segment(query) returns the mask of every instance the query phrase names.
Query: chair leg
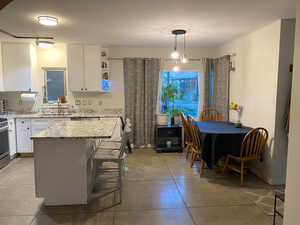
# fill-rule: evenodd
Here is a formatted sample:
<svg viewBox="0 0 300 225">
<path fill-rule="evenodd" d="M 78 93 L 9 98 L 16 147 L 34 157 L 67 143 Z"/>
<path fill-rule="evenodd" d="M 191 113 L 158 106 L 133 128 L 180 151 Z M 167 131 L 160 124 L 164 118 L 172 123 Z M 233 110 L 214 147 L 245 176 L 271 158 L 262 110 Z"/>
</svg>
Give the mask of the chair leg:
<svg viewBox="0 0 300 225">
<path fill-rule="evenodd" d="M 186 150 L 187 151 L 186 154 L 186 158 L 187 160 L 190 153 L 191 149 L 190 145 L 187 145 Z"/>
<path fill-rule="evenodd" d="M 222 174 L 225 175 L 229 162 L 229 158 L 227 155 L 223 169 Z"/>
<path fill-rule="evenodd" d="M 192 168 L 195 161 L 195 154 L 196 153 L 192 152 L 191 157 L 191 166 L 190 164 L 191 168 Z"/>
<path fill-rule="evenodd" d="M 242 161 L 241 164 L 241 172 L 240 177 L 241 175 L 240 180 L 241 178 L 240 182 L 241 186 L 244 182 L 244 168 L 245 170 L 244 165 L 244 161 Z"/>
<path fill-rule="evenodd" d="M 205 163 L 203 159 L 200 160 L 201 165 L 200 170 L 200 176 L 203 176 L 204 175 L 204 171 Z"/>
</svg>

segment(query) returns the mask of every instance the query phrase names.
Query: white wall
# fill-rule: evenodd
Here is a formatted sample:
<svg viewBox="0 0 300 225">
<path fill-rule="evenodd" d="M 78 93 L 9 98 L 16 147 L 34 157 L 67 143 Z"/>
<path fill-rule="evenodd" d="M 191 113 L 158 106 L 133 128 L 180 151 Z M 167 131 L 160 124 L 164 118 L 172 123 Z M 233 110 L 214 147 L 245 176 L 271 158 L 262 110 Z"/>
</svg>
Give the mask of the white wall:
<svg viewBox="0 0 300 225">
<path fill-rule="evenodd" d="M 0 91 L 3 91 L 4 90 L 3 83 L 3 73 L 2 58 L 2 45 L 0 41 Z"/>
<path fill-rule="evenodd" d="M 299 132 L 300 134 L 300 121 L 299 117 L 300 113 L 300 106 L 299 102 L 300 96 L 300 21 L 300 1 L 298 0 L 297 3 L 297 14 L 296 33 L 294 61 L 293 85 L 292 90 L 292 99 L 291 110 L 290 127 L 288 157 L 287 175 L 286 196 L 285 210 L 284 223 L 286 225 L 299 225 L 299 207 L 300 197 L 299 193 L 300 187 L 299 171 L 300 153 L 299 149 L 300 143 Z"/>
<path fill-rule="evenodd" d="M 247 35 L 237 39 L 221 47 L 219 55 L 236 54 L 234 58 L 237 71 L 231 72 L 230 91 L 230 101 L 240 103 L 244 108 L 241 120 L 243 124 L 252 127 L 265 127 L 269 132 L 269 148 L 264 155 L 264 163 L 257 163 L 255 171 L 258 175 L 262 177 L 268 182 L 273 184 L 284 183 L 284 166 L 280 166 L 281 173 L 279 176 L 279 171 L 275 171 L 277 163 L 281 163 L 279 158 L 275 158 L 274 140 L 275 132 L 276 111 L 280 108 L 276 108 L 278 87 L 278 75 L 280 71 L 280 78 L 286 75 L 281 67 L 285 66 L 289 60 L 285 61 L 282 60 L 279 66 L 280 50 L 284 49 L 281 38 L 282 28 L 282 21 L 279 20 Z M 280 100 L 280 107 L 283 107 L 283 101 Z M 290 50 L 286 53 L 292 55 Z M 286 96 L 286 89 L 283 91 Z M 278 121 L 281 117 L 277 116 Z M 289 35 L 287 39 L 293 35 Z M 231 113 L 230 117 L 234 117 Z"/>
</svg>

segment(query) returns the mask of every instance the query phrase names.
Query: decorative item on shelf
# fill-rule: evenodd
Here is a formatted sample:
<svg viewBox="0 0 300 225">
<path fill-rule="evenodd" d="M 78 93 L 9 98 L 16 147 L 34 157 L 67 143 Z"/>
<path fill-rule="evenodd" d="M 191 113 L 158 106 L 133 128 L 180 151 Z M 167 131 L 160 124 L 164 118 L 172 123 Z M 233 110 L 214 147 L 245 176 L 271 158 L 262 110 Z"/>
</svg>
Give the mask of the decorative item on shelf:
<svg viewBox="0 0 300 225">
<path fill-rule="evenodd" d="M 101 66 L 102 69 L 107 69 L 108 67 L 108 65 L 106 61 L 102 61 Z"/>
<path fill-rule="evenodd" d="M 236 127 L 238 128 L 242 127 L 242 124 L 240 120 L 243 108 L 242 106 L 232 102 L 230 105 L 230 109 L 237 112 L 238 116 L 238 119 L 236 123 L 235 124 Z"/>
<path fill-rule="evenodd" d="M 104 91 L 109 91 L 111 88 L 111 81 L 109 81 L 109 68 L 108 53 L 108 49 L 104 48 L 103 48 L 101 52 L 101 65 L 100 63 L 101 69 L 101 80 L 102 78 L 101 85 L 101 90 Z"/>
<path fill-rule="evenodd" d="M 102 50 L 104 51 L 101 51 L 101 57 L 107 57 L 107 55 L 106 51 Z"/>
<path fill-rule="evenodd" d="M 102 83 L 102 91 L 110 91 L 112 86 L 112 81 L 108 80 L 103 80 L 101 81 Z"/>
<path fill-rule="evenodd" d="M 160 125 L 168 125 L 168 123 L 169 115 L 166 113 L 159 113 L 161 114 L 157 114 L 157 124 Z"/>
<path fill-rule="evenodd" d="M 102 80 L 108 80 L 109 79 L 108 72 L 103 72 L 102 75 Z"/>
</svg>

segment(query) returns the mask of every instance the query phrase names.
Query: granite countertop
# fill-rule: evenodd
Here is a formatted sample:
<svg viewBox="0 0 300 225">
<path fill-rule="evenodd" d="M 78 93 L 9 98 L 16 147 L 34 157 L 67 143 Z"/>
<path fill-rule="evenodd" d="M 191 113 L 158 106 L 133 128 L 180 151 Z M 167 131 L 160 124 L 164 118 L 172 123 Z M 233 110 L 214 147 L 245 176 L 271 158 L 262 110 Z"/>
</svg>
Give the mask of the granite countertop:
<svg viewBox="0 0 300 225">
<path fill-rule="evenodd" d="M 76 117 L 81 118 L 101 118 L 120 117 L 121 115 L 122 114 L 117 114 L 99 113 L 79 113 L 61 114 L 50 114 L 34 113 L 30 113 L 20 114 L 16 113 L 16 114 L 13 113 L 11 114 L 0 115 L 0 118 L 14 119 L 15 118 L 72 118 Z"/>
<path fill-rule="evenodd" d="M 81 121 L 70 121 L 58 122 L 50 128 L 46 129 L 35 135 L 30 138 L 32 139 L 55 138 L 110 138 L 112 135 L 117 123 L 118 119 L 117 118 L 113 119 L 108 119 L 96 121 L 91 121 L 87 120 Z"/>
</svg>

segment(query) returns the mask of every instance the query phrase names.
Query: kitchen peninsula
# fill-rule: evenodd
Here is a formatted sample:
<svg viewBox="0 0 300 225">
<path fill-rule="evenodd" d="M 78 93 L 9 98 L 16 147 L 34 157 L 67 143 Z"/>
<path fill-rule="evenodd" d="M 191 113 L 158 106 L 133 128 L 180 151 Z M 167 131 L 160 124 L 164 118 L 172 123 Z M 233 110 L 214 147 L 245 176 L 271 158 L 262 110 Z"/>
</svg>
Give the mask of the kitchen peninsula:
<svg viewBox="0 0 300 225">
<path fill-rule="evenodd" d="M 31 137 L 33 141 L 34 161 L 35 178 L 36 196 L 44 198 L 44 205 L 62 205 L 87 204 L 90 198 L 94 182 L 94 144 L 96 139 L 111 138 L 115 130 L 118 119 L 106 119 L 108 118 L 95 121 L 83 120 L 85 121 L 69 121 L 59 122 Z"/>
</svg>

